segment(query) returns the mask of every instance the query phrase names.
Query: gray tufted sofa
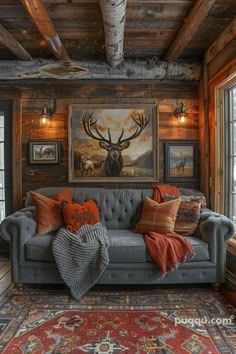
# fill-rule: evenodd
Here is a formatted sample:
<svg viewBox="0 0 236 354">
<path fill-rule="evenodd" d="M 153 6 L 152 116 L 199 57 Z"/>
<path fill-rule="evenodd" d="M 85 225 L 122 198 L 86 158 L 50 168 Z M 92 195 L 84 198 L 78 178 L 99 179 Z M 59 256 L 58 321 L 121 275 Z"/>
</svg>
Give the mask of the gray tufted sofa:
<svg viewBox="0 0 236 354">
<path fill-rule="evenodd" d="M 148 255 L 143 239 L 143 235 L 132 232 L 141 215 L 142 203 L 146 195 L 152 197 L 153 189 L 119 189 L 85 188 L 72 188 L 73 202 L 82 202 L 89 199 L 96 199 L 100 212 L 101 222 L 107 227 L 110 244 L 109 251 L 109 266 L 98 282 L 102 284 L 169 284 L 192 283 L 219 283 L 224 282 L 225 252 L 225 240 L 229 239 L 234 233 L 234 227 L 231 221 L 226 217 L 207 210 L 202 210 L 200 221 L 200 237 L 188 237 L 196 252 L 195 257 L 187 262 L 180 265 L 178 269 L 171 271 L 164 277 Z M 31 202 L 30 196 L 27 195 L 25 208 L 9 216 L 2 222 L 0 230 L 5 240 L 11 241 L 12 278 L 14 283 L 63 283 L 55 265 L 51 249 L 51 244 L 56 232 L 34 237 L 36 225 L 35 218 L 35 208 Z M 62 188 L 40 188 L 38 192 L 50 197 L 57 193 Z"/>
</svg>

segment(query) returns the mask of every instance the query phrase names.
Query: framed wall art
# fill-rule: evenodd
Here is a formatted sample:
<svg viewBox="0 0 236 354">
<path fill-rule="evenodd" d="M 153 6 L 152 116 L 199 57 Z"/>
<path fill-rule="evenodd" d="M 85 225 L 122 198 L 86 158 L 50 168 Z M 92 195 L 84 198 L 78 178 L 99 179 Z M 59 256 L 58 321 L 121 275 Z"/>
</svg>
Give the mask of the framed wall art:
<svg viewBox="0 0 236 354">
<path fill-rule="evenodd" d="M 167 141 L 165 145 L 165 180 L 168 182 L 174 182 L 197 181 L 198 177 L 198 141 Z"/>
<path fill-rule="evenodd" d="M 60 145 L 58 140 L 31 140 L 29 143 L 29 163 L 32 164 L 58 164 L 59 162 L 59 149 Z"/>
<path fill-rule="evenodd" d="M 69 112 L 69 182 L 121 182 L 158 181 L 158 147 L 157 114 L 156 105 L 152 104 L 120 104 L 88 104 L 84 105 L 80 104 L 71 105 Z"/>
</svg>

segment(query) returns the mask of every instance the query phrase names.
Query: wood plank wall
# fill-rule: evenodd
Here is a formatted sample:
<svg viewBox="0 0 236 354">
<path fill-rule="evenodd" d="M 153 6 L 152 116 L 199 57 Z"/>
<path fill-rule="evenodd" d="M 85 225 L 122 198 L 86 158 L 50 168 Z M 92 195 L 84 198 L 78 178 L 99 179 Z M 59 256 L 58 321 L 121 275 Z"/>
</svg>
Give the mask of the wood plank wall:
<svg viewBox="0 0 236 354">
<path fill-rule="evenodd" d="M 180 82 L 162 83 L 149 83 L 139 82 L 135 83 L 113 82 L 99 83 L 89 82 L 65 84 L 61 86 L 59 81 L 57 85 L 48 84 L 46 81 L 45 84 L 31 85 L 21 87 L 22 95 L 21 99 L 22 111 L 22 195 L 25 196 L 26 192 L 30 190 L 45 186 L 60 186 L 69 185 L 68 180 L 68 107 L 70 104 L 87 103 L 121 103 L 145 103 L 156 103 L 158 107 L 159 121 L 159 137 L 160 141 L 159 148 L 160 182 L 164 182 L 164 170 L 165 166 L 164 155 L 164 150 L 165 142 L 169 140 L 199 140 L 199 120 L 198 113 L 192 113 L 186 125 L 180 126 L 172 113 L 180 102 L 184 102 L 186 107 L 190 107 L 198 105 L 198 87 L 196 83 L 189 84 Z M 59 165 L 30 165 L 28 161 L 28 144 L 30 139 L 60 139 L 62 148 L 61 161 Z M 51 97 L 56 98 L 56 103 L 57 109 L 51 121 L 50 127 L 40 127 L 39 122 L 40 115 L 43 105 L 47 103 Z M 116 183 L 108 186 L 115 187 L 150 187 L 147 183 L 137 184 L 133 183 L 125 185 Z M 192 188 L 198 188 L 198 183 L 180 183 L 177 185 Z M 78 184 L 74 183 L 71 185 L 75 186 Z M 102 186 L 101 182 L 96 184 Z"/>
</svg>

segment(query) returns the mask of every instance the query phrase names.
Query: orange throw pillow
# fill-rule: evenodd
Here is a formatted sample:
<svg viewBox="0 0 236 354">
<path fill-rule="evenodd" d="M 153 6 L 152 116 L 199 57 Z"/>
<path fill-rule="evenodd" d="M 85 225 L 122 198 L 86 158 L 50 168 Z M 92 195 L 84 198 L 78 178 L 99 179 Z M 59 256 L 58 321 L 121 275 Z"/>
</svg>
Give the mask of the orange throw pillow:
<svg viewBox="0 0 236 354">
<path fill-rule="evenodd" d="M 177 213 L 181 200 L 180 198 L 170 201 L 164 202 L 160 204 L 149 198 L 147 196 L 144 201 L 144 205 L 142 211 L 141 218 L 136 227 L 134 231 L 140 233 L 146 233 L 151 231 L 164 234 L 173 233 L 175 225 L 175 221 Z"/>
<path fill-rule="evenodd" d="M 37 236 L 44 234 L 48 232 L 57 230 L 63 226 L 63 219 L 61 211 L 61 202 L 65 200 L 70 202 L 72 199 L 71 192 L 70 188 L 66 188 L 60 191 L 52 198 L 47 197 L 39 193 L 32 191 L 29 192 L 33 202 L 36 206 L 36 224 L 37 222 L 36 231 Z"/>
<path fill-rule="evenodd" d="M 63 211 L 64 222 L 66 226 L 69 231 L 74 232 L 79 229 L 82 225 L 88 224 L 92 225 L 98 222 L 99 222 L 99 211 L 97 207 L 96 202 L 93 200 L 89 200 L 87 201 L 79 204 L 69 203 L 67 202 L 64 204 Z"/>
</svg>

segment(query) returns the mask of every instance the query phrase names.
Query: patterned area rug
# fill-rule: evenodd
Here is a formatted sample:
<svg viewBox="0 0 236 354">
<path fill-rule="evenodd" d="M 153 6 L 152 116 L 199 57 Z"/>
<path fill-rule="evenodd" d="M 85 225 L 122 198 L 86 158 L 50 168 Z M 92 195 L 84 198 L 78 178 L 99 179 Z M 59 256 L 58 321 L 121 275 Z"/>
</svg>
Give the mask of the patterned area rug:
<svg viewBox="0 0 236 354">
<path fill-rule="evenodd" d="M 157 353 L 178 354 L 190 353 L 199 354 L 236 353 L 236 330 L 234 318 L 234 309 L 220 293 L 216 293 L 206 288 L 179 288 L 175 289 L 145 288 L 135 289 L 121 288 L 115 291 L 111 287 L 101 288 L 95 287 L 78 302 L 70 296 L 66 289 L 60 288 L 53 290 L 42 288 L 27 288 L 22 293 L 12 288 L 0 298 L 0 352 L 6 354 L 28 354 L 53 353 L 57 354 L 68 353 L 75 354 L 79 353 L 108 354 L 153 354 Z"/>
</svg>

